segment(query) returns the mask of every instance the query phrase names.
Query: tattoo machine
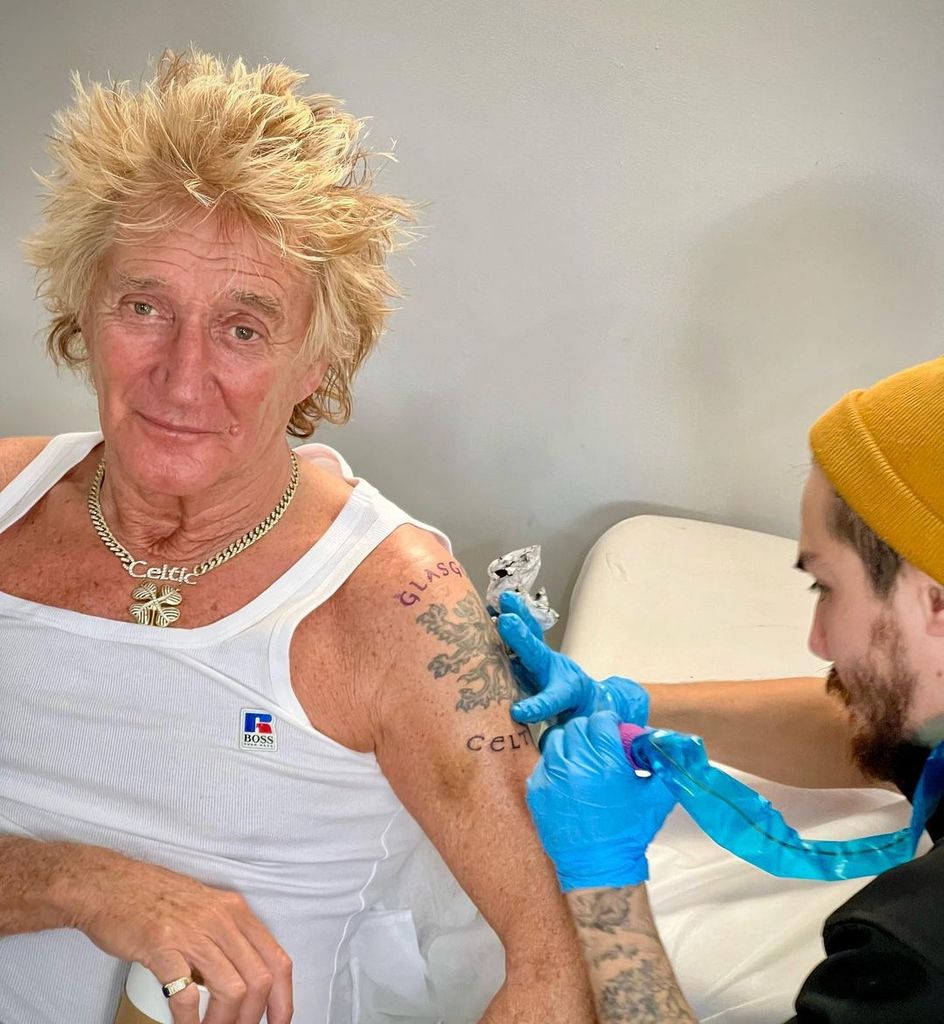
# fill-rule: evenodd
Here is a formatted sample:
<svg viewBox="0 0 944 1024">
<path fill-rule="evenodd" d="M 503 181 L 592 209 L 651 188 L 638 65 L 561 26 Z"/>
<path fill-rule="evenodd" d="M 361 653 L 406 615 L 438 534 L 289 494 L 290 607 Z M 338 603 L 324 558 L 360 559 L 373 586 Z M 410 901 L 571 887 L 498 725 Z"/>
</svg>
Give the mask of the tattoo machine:
<svg viewBox="0 0 944 1024">
<path fill-rule="evenodd" d="M 896 832 L 840 841 L 802 839 L 765 797 L 709 763 L 707 752 L 700 737 L 622 723 L 619 727 L 624 751 L 631 766 L 639 773 L 656 774 L 700 828 L 718 845 L 758 868 L 778 877 L 841 880 L 874 875 L 912 859 L 925 826 L 944 792 L 944 742 L 937 745 L 927 759 L 914 796 L 910 825 Z"/>
<path fill-rule="evenodd" d="M 493 560 L 488 567 L 488 583 L 486 593 L 486 609 L 494 621 L 499 615 L 499 600 L 502 593 L 512 591 L 520 595 L 529 611 L 544 633 L 555 625 L 559 617 L 558 613 L 550 607 L 546 591 L 541 587 L 531 594 L 531 588 L 535 585 L 541 566 L 541 545 L 531 545 L 524 548 L 512 551 Z M 534 688 L 531 678 L 522 665 L 516 653 L 506 646 L 512 670 L 519 687 L 524 694 L 534 694 Z"/>
<path fill-rule="evenodd" d="M 512 591 L 520 595 L 534 618 L 545 632 L 555 625 L 559 617 L 558 613 L 550 607 L 545 589 L 541 588 L 530 594 L 541 568 L 541 545 L 532 545 L 511 552 L 493 560 L 488 567 L 488 583 L 486 593 L 486 605 L 490 615 L 496 618 L 499 614 L 499 598 L 503 592 Z"/>
</svg>

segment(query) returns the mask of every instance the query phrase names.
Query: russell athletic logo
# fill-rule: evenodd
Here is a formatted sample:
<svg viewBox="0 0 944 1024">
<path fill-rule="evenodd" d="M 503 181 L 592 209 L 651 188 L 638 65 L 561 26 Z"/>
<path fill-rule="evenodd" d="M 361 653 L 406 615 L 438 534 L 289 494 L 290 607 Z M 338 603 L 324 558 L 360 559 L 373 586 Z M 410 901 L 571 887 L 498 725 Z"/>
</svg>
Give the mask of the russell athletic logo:
<svg viewBox="0 0 944 1024">
<path fill-rule="evenodd" d="M 278 748 L 273 724 L 273 715 L 267 712 L 251 709 L 241 709 L 241 748 L 246 749 L 269 751 L 274 751 Z"/>
</svg>

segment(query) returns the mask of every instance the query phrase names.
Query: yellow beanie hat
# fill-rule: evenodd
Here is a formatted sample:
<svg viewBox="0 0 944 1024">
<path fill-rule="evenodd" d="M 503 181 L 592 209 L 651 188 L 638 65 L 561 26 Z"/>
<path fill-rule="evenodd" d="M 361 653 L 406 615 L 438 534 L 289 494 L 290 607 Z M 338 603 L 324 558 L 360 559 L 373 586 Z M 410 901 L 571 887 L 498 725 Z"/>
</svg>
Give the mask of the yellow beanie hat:
<svg viewBox="0 0 944 1024">
<path fill-rule="evenodd" d="M 944 582 L 944 357 L 940 357 L 884 379 L 868 389 L 849 392 L 814 424 L 809 435 L 814 457 L 838 493 L 862 520 L 901 556 L 939 582 Z"/>
</svg>

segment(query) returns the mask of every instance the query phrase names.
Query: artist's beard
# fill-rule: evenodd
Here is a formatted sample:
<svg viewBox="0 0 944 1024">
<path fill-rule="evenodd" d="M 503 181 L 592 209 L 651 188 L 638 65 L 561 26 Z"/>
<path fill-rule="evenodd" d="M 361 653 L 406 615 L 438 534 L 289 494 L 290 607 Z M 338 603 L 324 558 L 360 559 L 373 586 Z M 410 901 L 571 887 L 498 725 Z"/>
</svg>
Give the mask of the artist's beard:
<svg viewBox="0 0 944 1024">
<path fill-rule="evenodd" d="M 869 651 L 862 660 L 839 673 L 834 666 L 830 668 L 826 684 L 827 692 L 838 697 L 848 709 L 853 727 L 852 752 L 855 762 L 867 774 L 878 780 L 892 780 L 895 773 L 897 747 L 907 738 L 909 717 L 918 678 L 907 666 L 901 632 L 893 620 L 883 616 L 872 626 Z"/>
</svg>

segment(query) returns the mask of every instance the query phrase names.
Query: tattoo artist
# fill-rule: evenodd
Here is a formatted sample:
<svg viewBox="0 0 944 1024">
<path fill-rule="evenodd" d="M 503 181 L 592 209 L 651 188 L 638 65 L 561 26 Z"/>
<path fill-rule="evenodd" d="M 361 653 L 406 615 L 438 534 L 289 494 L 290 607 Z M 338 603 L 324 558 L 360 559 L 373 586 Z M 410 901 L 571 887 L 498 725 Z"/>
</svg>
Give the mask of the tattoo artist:
<svg viewBox="0 0 944 1024">
<path fill-rule="evenodd" d="M 821 679 L 641 686 L 624 677 L 595 682 L 573 661 L 549 649 L 519 596 L 502 594 L 499 632 L 519 657 L 532 696 L 514 705 L 511 715 L 520 722 L 559 721 L 545 736 L 542 759 L 528 781 L 527 799 L 541 842 L 555 866 L 578 930 L 602 1022 L 678 1024 L 697 1021 L 674 976 L 648 905 L 646 849 L 673 806 L 673 798 L 657 776 L 638 778 L 625 756 L 617 723 L 645 724 L 649 716 L 662 727 L 700 733 L 713 757 L 757 773 L 762 757 L 750 753 L 751 744 L 766 746 L 788 761 L 814 763 L 817 785 L 850 785 L 853 779 L 893 781 L 910 799 L 929 750 L 944 737 L 944 358 L 938 358 L 846 395 L 816 422 L 809 436 L 814 461 L 802 500 L 798 569 L 812 575 L 818 598 L 809 640 L 811 651 L 834 664 L 824 688 Z M 935 845 L 928 854 L 885 871 L 830 916 L 824 928 L 825 958 L 802 985 L 790 1024 L 919 1024 L 944 1020 L 944 831 L 939 812 L 927 824 Z"/>
</svg>

